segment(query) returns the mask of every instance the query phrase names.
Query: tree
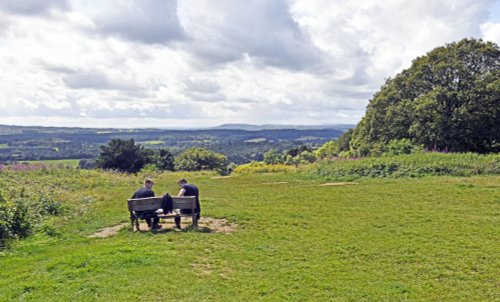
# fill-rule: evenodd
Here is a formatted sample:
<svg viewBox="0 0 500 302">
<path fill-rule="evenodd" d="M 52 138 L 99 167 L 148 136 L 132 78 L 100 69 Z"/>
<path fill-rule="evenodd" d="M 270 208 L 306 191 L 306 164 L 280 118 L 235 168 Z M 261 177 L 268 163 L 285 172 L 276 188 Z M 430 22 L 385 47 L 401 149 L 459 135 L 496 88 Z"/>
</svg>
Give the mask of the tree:
<svg viewBox="0 0 500 302">
<path fill-rule="evenodd" d="M 319 148 L 316 151 L 316 156 L 321 159 L 336 157 L 338 154 L 338 150 L 337 145 L 335 141 L 328 141 Z"/>
<path fill-rule="evenodd" d="M 276 149 L 273 148 L 263 154 L 264 158 L 264 163 L 273 165 L 278 164 L 283 164 L 285 160 L 284 155 L 276 150 Z"/>
<path fill-rule="evenodd" d="M 201 148 L 188 148 L 180 154 L 175 158 L 175 166 L 176 170 L 194 171 L 207 170 L 213 170 L 224 171 L 228 163 L 228 159 L 225 155 Z"/>
<path fill-rule="evenodd" d="M 447 150 L 457 152 L 469 151 L 483 153 L 500 151 L 500 48 L 496 44 L 473 39 L 466 39 L 432 50 L 426 55 L 414 60 L 411 67 L 386 82 L 369 103 L 366 114 L 353 131 L 350 147 L 361 155 L 381 153 L 385 151 L 389 142 L 393 140 L 409 139 L 412 144 L 421 145 L 428 149 Z"/>
<path fill-rule="evenodd" d="M 339 153 L 345 151 L 349 151 L 349 145 L 352 135 L 353 129 L 350 129 L 345 132 L 335 141 L 331 141 L 327 142 L 317 149 L 315 153 L 317 157 L 322 159 L 326 158 L 337 157 Z"/>
<path fill-rule="evenodd" d="M 289 149 L 291 150 L 286 151 L 286 155 L 291 155 L 289 156 L 295 157 L 297 156 L 301 153 L 305 151 L 313 152 L 312 148 L 308 146 L 303 144 L 295 148 Z"/>
<path fill-rule="evenodd" d="M 104 169 L 115 169 L 120 171 L 134 173 L 139 171 L 147 161 L 147 153 L 142 145 L 136 145 L 134 139 L 127 140 L 113 139 L 106 145 L 100 146 L 100 154 L 97 160 L 98 167 Z"/>
<path fill-rule="evenodd" d="M 166 170 L 173 171 L 174 169 L 174 157 L 170 150 L 165 148 L 161 148 L 152 156 L 150 160 L 152 164 L 154 164 L 158 169 L 162 170 Z"/>
<path fill-rule="evenodd" d="M 313 163 L 317 159 L 314 153 L 310 151 L 303 151 L 296 157 L 298 158 L 300 162 L 305 163 Z"/>
</svg>

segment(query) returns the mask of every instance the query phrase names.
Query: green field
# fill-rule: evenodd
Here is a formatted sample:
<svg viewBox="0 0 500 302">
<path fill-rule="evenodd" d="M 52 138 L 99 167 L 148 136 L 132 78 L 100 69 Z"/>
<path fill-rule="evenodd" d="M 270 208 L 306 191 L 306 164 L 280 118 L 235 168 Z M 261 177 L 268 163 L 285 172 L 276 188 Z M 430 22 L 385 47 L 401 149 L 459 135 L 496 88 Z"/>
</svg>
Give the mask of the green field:
<svg viewBox="0 0 500 302">
<path fill-rule="evenodd" d="M 249 174 L 222 178 L 210 173 L 185 174 L 175 173 L 129 176 L 116 173 L 64 169 L 0 173 L 0 183 L 4 197 L 24 187 L 34 199 L 39 193 L 64 202 L 64 214 L 49 221 L 46 233 L 15 242 L 0 254 L 0 301 L 325 301 L 499 301 L 500 256 L 498 250 L 500 235 L 500 176 L 448 177 L 450 176 L 389 179 L 364 178 L 356 180 L 356 184 L 324 185 L 326 181 L 308 174 L 284 173 Z M 146 176 L 154 176 L 156 194 L 177 192 L 176 179 L 186 177 L 201 189 L 202 216 L 226 219 L 237 227 L 232 233 L 209 233 L 205 230 L 177 232 L 171 230 L 172 222 L 165 223 L 165 231 L 154 234 L 123 229 L 117 235 L 105 238 L 87 238 L 101 228 L 129 221 L 125 202 Z"/>
<path fill-rule="evenodd" d="M 56 160 L 49 160 L 31 161 L 27 161 L 28 163 L 33 164 L 39 164 L 47 166 L 61 166 L 78 167 L 79 160 L 77 159 L 60 159 Z"/>
</svg>

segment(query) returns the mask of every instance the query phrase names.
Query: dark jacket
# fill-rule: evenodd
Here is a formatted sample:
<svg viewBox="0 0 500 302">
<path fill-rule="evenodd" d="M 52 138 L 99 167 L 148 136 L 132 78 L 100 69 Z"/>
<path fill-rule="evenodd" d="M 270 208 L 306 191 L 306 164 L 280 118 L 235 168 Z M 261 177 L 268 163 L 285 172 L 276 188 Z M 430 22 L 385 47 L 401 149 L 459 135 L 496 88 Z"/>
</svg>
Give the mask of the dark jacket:
<svg viewBox="0 0 500 302">
<path fill-rule="evenodd" d="M 141 198 L 154 197 L 155 195 L 154 191 L 145 187 L 139 189 L 132 195 L 131 199 Z"/>
</svg>

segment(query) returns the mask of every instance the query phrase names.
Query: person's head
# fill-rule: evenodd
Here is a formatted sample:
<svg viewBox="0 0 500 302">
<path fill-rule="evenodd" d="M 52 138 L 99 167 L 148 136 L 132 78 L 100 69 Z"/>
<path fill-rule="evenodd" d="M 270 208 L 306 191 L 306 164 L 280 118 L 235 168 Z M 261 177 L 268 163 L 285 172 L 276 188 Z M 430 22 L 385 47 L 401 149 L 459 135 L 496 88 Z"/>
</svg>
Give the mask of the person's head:
<svg viewBox="0 0 500 302">
<path fill-rule="evenodd" d="M 177 182 L 179 186 L 183 186 L 183 185 L 187 184 L 187 180 L 183 179 L 181 179 Z"/>
<path fill-rule="evenodd" d="M 153 187 L 154 183 L 151 179 L 146 179 L 144 182 L 144 187 L 149 188 L 147 189 L 151 189 Z"/>
</svg>

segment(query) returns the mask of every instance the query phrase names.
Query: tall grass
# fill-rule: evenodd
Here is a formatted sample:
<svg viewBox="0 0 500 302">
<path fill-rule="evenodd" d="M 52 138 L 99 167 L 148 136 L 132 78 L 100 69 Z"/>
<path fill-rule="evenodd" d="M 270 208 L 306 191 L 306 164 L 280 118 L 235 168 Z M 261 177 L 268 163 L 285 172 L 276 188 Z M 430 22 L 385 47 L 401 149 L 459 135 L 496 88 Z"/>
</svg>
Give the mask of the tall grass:
<svg viewBox="0 0 500 302">
<path fill-rule="evenodd" d="M 479 175 L 495 175 L 500 174 L 500 154 L 482 155 L 471 153 L 444 153 L 432 152 L 426 153 L 422 152 L 408 155 L 389 156 L 383 157 L 366 158 L 325 160 L 319 161 L 313 166 L 309 167 L 309 172 L 316 176 L 331 179 L 352 179 L 362 177 L 416 177 L 436 175 L 466 176 Z"/>
</svg>

